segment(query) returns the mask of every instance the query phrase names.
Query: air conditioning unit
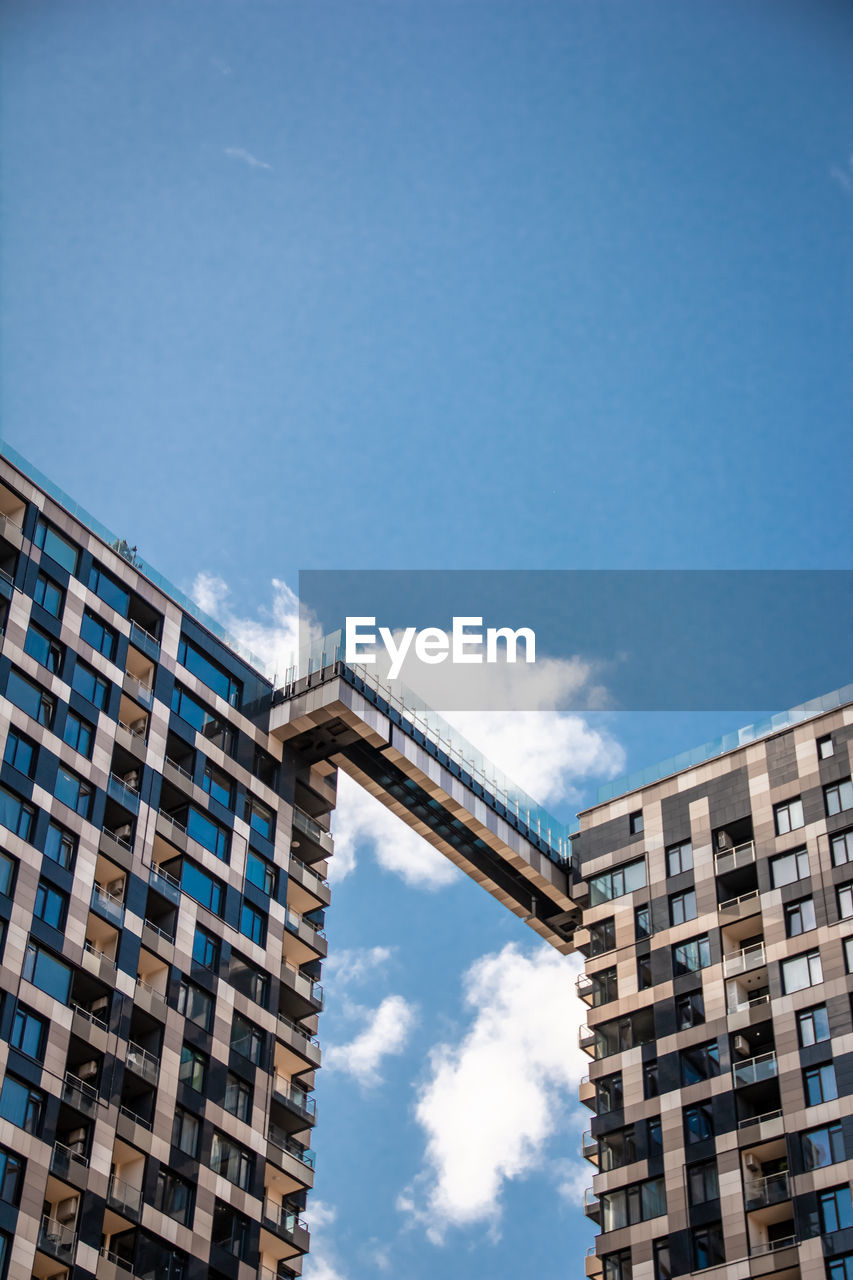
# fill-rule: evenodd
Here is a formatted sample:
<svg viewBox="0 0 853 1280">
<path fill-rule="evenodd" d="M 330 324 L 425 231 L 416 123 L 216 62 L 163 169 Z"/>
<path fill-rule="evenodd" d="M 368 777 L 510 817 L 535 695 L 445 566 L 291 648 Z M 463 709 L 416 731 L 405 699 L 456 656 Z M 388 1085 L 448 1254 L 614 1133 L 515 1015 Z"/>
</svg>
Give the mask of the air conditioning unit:
<svg viewBox="0 0 853 1280">
<path fill-rule="evenodd" d="M 718 851 L 724 851 L 734 847 L 733 842 L 727 831 L 721 830 L 716 833 L 716 846 Z"/>
<path fill-rule="evenodd" d="M 750 1153 L 745 1158 L 745 1166 L 748 1171 L 753 1174 L 759 1174 L 761 1170 L 761 1164 L 755 1155 Z"/>
<path fill-rule="evenodd" d="M 99 1016 L 107 1013 L 109 1006 L 109 996 L 102 996 L 93 1002 L 90 1008 L 90 1013 L 96 1016 Z"/>
<path fill-rule="evenodd" d="M 108 890 L 111 897 L 121 897 L 124 889 L 124 877 L 113 880 L 109 885 Z"/>
<path fill-rule="evenodd" d="M 147 717 L 142 717 L 134 721 L 130 726 L 134 733 L 141 734 L 145 733 L 147 726 Z"/>
<path fill-rule="evenodd" d="M 746 1038 L 741 1035 L 735 1035 L 733 1042 L 733 1047 L 735 1052 L 742 1057 L 748 1057 L 752 1056 L 750 1045 Z"/>
<path fill-rule="evenodd" d="M 123 825 L 115 830 L 114 835 L 117 839 L 129 839 L 132 832 L 132 825 L 128 823 Z"/>
<path fill-rule="evenodd" d="M 97 1076 L 99 1068 L 98 1060 L 90 1060 L 80 1065 L 74 1074 L 80 1079 L 85 1081 Z"/>
<path fill-rule="evenodd" d="M 138 785 L 139 774 L 137 769 L 133 769 L 123 776 L 123 782 L 131 788 L 136 789 Z"/>
<path fill-rule="evenodd" d="M 60 1223 L 64 1225 L 70 1224 L 76 1220 L 78 1201 L 78 1197 L 70 1197 L 57 1204 L 55 1219 Z"/>
<path fill-rule="evenodd" d="M 63 1270 L 63 1271 L 55 1273 L 48 1277 L 47 1280 L 68 1280 L 68 1270 Z"/>
</svg>

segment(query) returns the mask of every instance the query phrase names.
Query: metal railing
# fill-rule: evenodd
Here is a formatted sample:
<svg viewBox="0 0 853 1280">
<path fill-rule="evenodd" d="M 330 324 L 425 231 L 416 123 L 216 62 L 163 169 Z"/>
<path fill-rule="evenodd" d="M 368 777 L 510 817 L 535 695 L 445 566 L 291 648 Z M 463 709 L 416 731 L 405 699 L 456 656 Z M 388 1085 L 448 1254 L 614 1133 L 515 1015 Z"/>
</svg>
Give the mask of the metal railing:
<svg viewBox="0 0 853 1280">
<path fill-rule="evenodd" d="M 748 1180 L 745 1193 L 746 1208 L 748 1212 L 791 1199 L 791 1192 L 789 1176 L 787 1170 L 753 1180 Z"/>
<path fill-rule="evenodd" d="M 124 914 L 124 899 L 105 890 L 96 883 L 93 887 L 90 901 L 92 907 L 99 908 L 112 919 L 120 922 Z"/>
<path fill-rule="evenodd" d="M 274 1224 L 276 1230 L 281 1231 L 290 1236 L 294 1235 L 297 1229 L 308 1230 L 307 1223 L 293 1210 L 287 1209 L 284 1205 L 279 1205 L 269 1199 L 265 1199 L 263 1207 L 263 1217 L 265 1221 Z"/>
<path fill-rule="evenodd" d="M 145 730 L 138 729 L 131 726 L 120 719 L 117 722 L 119 727 L 127 732 L 131 737 L 145 738 Z"/>
<path fill-rule="evenodd" d="M 109 1030 L 107 1020 L 87 1009 L 83 1006 L 73 1002 L 71 1006 L 73 1012 L 78 1014 L 87 1021 L 105 1031 Z"/>
<path fill-rule="evenodd" d="M 760 1082 L 778 1076 L 778 1065 L 775 1051 L 771 1051 L 733 1064 L 732 1069 L 735 1086 L 742 1086 Z"/>
<path fill-rule="evenodd" d="M 141 1213 L 143 1194 L 142 1188 L 133 1186 L 111 1173 L 108 1186 L 107 1200 L 121 1211 L 129 1212 L 136 1216 Z"/>
<path fill-rule="evenodd" d="M 145 705 L 150 707 L 154 702 L 153 685 L 148 685 L 130 672 L 125 672 L 124 681 L 125 688 L 128 687 L 130 692 L 135 694 L 138 700 Z"/>
<path fill-rule="evenodd" d="M 331 838 L 330 833 L 322 828 L 318 823 L 302 810 L 295 807 L 293 814 L 293 826 L 310 837 L 318 844 L 323 845 L 324 839 L 328 842 Z"/>
<path fill-rule="evenodd" d="M 755 863 L 755 845 L 753 840 L 729 849 L 718 850 L 715 854 L 715 874 L 720 874 L 722 870 L 732 870 Z"/>
<path fill-rule="evenodd" d="M 99 1101 L 99 1095 L 96 1089 L 69 1071 L 66 1071 L 63 1083 L 63 1099 L 79 1109 L 86 1110 L 95 1107 Z"/>
<path fill-rule="evenodd" d="M 160 649 L 160 642 L 157 637 L 148 631 L 135 621 L 131 621 L 130 628 L 130 639 L 151 656 L 152 649 L 159 655 Z"/>
<path fill-rule="evenodd" d="M 76 1229 L 63 1224 L 45 1214 L 41 1220 L 38 1243 L 38 1247 L 55 1257 L 70 1261 L 73 1256 L 77 1236 Z"/>
<path fill-rule="evenodd" d="M 775 1252 L 782 1249 L 792 1247 L 798 1243 L 798 1238 L 795 1234 L 786 1237 L 753 1245 L 750 1248 L 750 1256 L 760 1256 Z"/>
<path fill-rule="evenodd" d="M 318 1048 L 320 1047 L 320 1042 L 317 1036 L 313 1035 L 293 1020 L 283 1013 L 278 1013 L 278 1021 L 294 1032 L 297 1036 Z"/>
<path fill-rule="evenodd" d="M 313 980 L 287 961 L 282 962 L 282 971 L 288 975 L 288 980 L 292 982 L 295 989 L 313 1002 L 322 1004 L 323 998 L 323 989 L 321 985 Z"/>
<path fill-rule="evenodd" d="M 166 756 L 164 762 L 180 774 L 188 779 L 188 780 L 193 781 L 193 773 L 171 757 Z"/>
<path fill-rule="evenodd" d="M 161 879 L 172 887 L 181 890 L 181 882 L 175 877 L 157 864 L 152 864 L 149 873 L 149 883 L 152 879 Z"/>
<path fill-rule="evenodd" d="M 161 928 L 148 919 L 144 919 L 144 926 L 150 929 L 169 943 L 174 944 L 175 940 L 175 936 L 172 934 Z"/>
<path fill-rule="evenodd" d="M 97 958 L 99 962 L 105 962 L 115 970 L 117 967 L 116 961 L 105 952 L 97 947 L 88 940 L 84 940 L 83 950 Z"/>
<path fill-rule="evenodd" d="M 125 1065 L 139 1075 L 153 1083 L 159 1078 L 160 1066 L 160 1059 L 135 1042 L 129 1041 L 125 1061 Z"/>
<path fill-rule="evenodd" d="M 718 906 L 718 912 L 722 913 L 726 911 L 731 910 L 747 902 L 755 900 L 760 897 L 758 889 L 754 890 L 722 902 Z"/>
<path fill-rule="evenodd" d="M 81 1169 L 89 1168 L 89 1158 L 71 1147 L 58 1141 L 53 1146 L 51 1157 L 51 1168 L 55 1173 L 63 1169 L 67 1171 L 75 1165 Z"/>
<path fill-rule="evenodd" d="M 158 811 L 158 817 L 163 818 L 169 826 L 184 836 L 188 835 L 188 828 L 171 815 L 167 813 L 164 809 L 160 808 Z"/>
<path fill-rule="evenodd" d="M 121 828 L 111 829 L 106 825 L 102 825 L 102 832 L 120 846 L 128 851 L 132 851 L 133 847 L 133 839 L 132 828 L 130 835 L 120 834 Z M 123 827 L 129 824 L 122 824 Z"/>
<path fill-rule="evenodd" d="M 312 1118 L 316 1117 L 316 1100 L 303 1089 L 295 1084 L 286 1077 L 276 1073 L 273 1082 L 273 1090 L 275 1094 L 286 1099 L 297 1109 L 304 1114 Z"/>
<path fill-rule="evenodd" d="M 297 1142 L 286 1133 L 273 1124 L 269 1125 L 267 1136 L 269 1143 L 292 1156 L 312 1170 L 315 1166 L 315 1154 L 313 1150 Z"/>
<path fill-rule="evenodd" d="M 726 977 L 733 976 L 766 964 L 766 954 L 765 945 L 762 941 L 723 956 L 723 970 Z"/>
<path fill-rule="evenodd" d="M 748 1127 L 754 1124 L 762 1124 L 782 1118 L 783 1112 L 778 1109 L 755 1116 L 749 1116 L 739 1121 L 738 1126 L 739 1129 Z"/>
<path fill-rule="evenodd" d="M 165 992 L 158 989 L 138 975 L 136 982 L 137 987 L 146 992 L 150 995 L 156 998 L 163 1003 L 167 1003 L 167 996 Z"/>
<path fill-rule="evenodd" d="M 119 1114 L 132 1122 L 141 1126 L 149 1131 L 153 1131 L 153 1123 L 142 1116 L 125 1105 L 119 1106 Z"/>
<path fill-rule="evenodd" d="M 741 1000 L 734 1004 L 730 1004 L 727 1008 L 727 1014 L 731 1014 L 744 1011 L 762 1004 L 769 1003 L 770 997 L 768 991 L 748 997 L 746 1000 Z"/>
<path fill-rule="evenodd" d="M 285 926 L 292 933 L 299 934 L 302 929 L 306 930 L 312 937 L 327 938 L 324 929 L 290 907 L 286 907 Z"/>
<path fill-rule="evenodd" d="M 134 1275 L 132 1264 L 117 1254 L 111 1251 L 104 1245 L 100 1250 L 100 1256 L 112 1265 L 126 1272 L 131 1275 Z"/>
<path fill-rule="evenodd" d="M 289 859 L 292 868 L 296 868 L 299 874 L 308 876 L 311 879 L 318 882 L 323 888 L 329 888 L 329 881 L 313 868 L 301 860 L 291 853 Z"/>
<path fill-rule="evenodd" d="M 138 800 L 140 795 L 140 789 L 127 782 L 123 777 L 111 771 L 109 777 L 109 781 L 113 786 L 122 791 L 127 793 L 135 799 L 133 800 Z"/>
</svg>

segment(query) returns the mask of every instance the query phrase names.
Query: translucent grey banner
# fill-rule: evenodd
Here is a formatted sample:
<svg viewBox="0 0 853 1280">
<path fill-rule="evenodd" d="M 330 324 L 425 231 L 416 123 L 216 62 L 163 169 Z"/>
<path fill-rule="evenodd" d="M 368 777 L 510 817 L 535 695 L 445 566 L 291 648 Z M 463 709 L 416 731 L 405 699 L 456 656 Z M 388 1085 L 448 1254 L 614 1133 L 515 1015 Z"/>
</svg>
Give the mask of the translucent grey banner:
<svg viewBox="0 0 853 1280">
<path fill-rule="evenodd" d="M 439 710 L 623 709 L 749 712 L 790 707 L 847 685 L 853 677 L 853 571 L 307 571 L 300 573 L 300 672 L 338 661 L 357 669 L 370 679 L 398 682 Z"/>
</svg>

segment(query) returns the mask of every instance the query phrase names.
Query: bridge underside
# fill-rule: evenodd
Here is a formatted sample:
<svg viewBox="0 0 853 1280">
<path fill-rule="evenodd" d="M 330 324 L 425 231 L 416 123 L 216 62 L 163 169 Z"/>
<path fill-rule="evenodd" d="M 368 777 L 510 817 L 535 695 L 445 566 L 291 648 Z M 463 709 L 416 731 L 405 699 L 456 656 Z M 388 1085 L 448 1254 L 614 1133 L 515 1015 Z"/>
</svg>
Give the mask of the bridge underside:
<svg viewBox="0 0 853 1280">
<path fill-rule="evenodd" d="M 296 748 L 305 763 L 340 768 L 564 955 L 573 950 L 572 937 L 581 913 L 570 897 L 570 863 L 560 864 L 483 798 L 337 673 L 291 692 L 272 708 L 270 732 Z"/>
</svg>

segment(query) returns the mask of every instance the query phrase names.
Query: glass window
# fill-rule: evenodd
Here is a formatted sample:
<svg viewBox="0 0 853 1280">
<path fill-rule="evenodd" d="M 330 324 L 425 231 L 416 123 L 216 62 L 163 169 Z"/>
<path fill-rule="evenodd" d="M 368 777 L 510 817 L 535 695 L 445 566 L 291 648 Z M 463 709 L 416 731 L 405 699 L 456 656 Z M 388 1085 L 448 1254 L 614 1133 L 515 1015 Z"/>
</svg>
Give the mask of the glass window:
<svg viewBox="0 0 853 1280">
<path fill-rule="evenodd" d="M 91 668 L 78 659 L 75 665 L 71 683 L 73 688 L 98 709 L 103 709 L 107 701 L 109 689 L 109 684 Z"/>
<path fill-rule="evenodd" d="M 178 1012 L 186 1018 L 206 1030 L 210 1029 L 213 1013 L 213 997 L 201 987 L 182 977 L 179 987 L 178 998 Z"/>
<path fill-rule="evenodd" d="M 230 1047 L 252 1063 L 258 1065 L 262 1058 L 264 1042 L 264 1033 L 254 1024 L 236 1010 L 233 1016 L 230 1040 Z"/>
<path fill-rule="evenodd" d="M 696 1270 L 704 1269 L 721 1264 L 725 1261 L 725 1253 L 722 1226 L 720 1222 L 692 1228 L 691 1233 L 693 1243 L 694 1265 Z"/>
<path fill-rule="evenodd" d="M 23 977 L 37 987 L 62 1003 L 67 1005 L 70 988 L 71 976 L 71 968 L 46 950 L 29 941 L 25 954 L 23 970 Z"/>
<path fill-rule="evenodd" d="M 719 1075 L 720 1071 L 719 1052 L 717 1041 L 715 1040 L 701 1045 L 697 1045 L 681 1051 L 680 1055 L 682 1084 L 686 1086 Z"/>
<path fill-rule="evenodd" d="M 61 534 L 51 525 L 41 518 L 37 522 L 34 544 L 58 564 L 72 575 L 76 575 L 78 566 L 79 550 L 75 544 Z"/>
<path fill-rule="evenodd" d="M 589 947 L 589 956 L 594 957 L 614 948 L 615 944 L 615 930 L 614 917 L 607 918 L 590 924 L 589 929 L 590 936 Z"/>
<path fill-rule="evenodd" d="M 264 784 L 272 789 L 276 789 L 278 774 L 278 765 L 274 758 L 260 747 L 255 747 L 253 763 L 253 774 Z"/>
<path fill-rule="evenodd" d="M 268 974 L 232 949 L 228 980 L 233 987 L 263 1007 L 267 1007 L 270 987 L 270 979 Z"/>
<path fill-rule="evenodd" d="M 40 1135 L 44 1114 L 45 1096 L 42 1091 L 7 1073 L 0 1094 L 0 1115 L 11 1123 L 36 1136 Z"/>
<path fill-rule="evenodd" d="M 64 929 L 68 904 L 68 896 L 46 881 L 40 880 L 37 889 L 34 914 L 52 927 L 58 930 Z"/>
<path fill-rule="evenodd" d="M 202 781 L 203 789 L 214 799 L 228 808 L 232 808 L 234 787 L 232 781 L 227 774 L 209 761 L 206 761 Z"/>
<path fill-rule="evenodd" d="M 608 1076 L 602 1077 L 595 1082 L 596 1096 L 596 1113 L 604 1114 L 623 1109 L 623 1090 L 621 1073 L 614 1073 Z"/>
<path fill-rule="evenodd" d="M 0 851 L 0 893 L 5 895 L 11 897 L 13 893 L 15 878 L 17 867 L 17 861 L 4 851 Z"/>
<path fill-rule="evenodd" d="M 712 1159 L 688 1166 L 687 1171 L 687 1181 L 689 1202 L 694 1205 L 702 1204 L 719 1197 L 718 1177 L 716 1160 Z"/>
<path fill-rule="evenodd" d="M 853 783 L 849 778 L 838 783 L 833 784 L 824 788 L 825 801 L 827 815 L 832 816 L 843 811 L 853 808 Z"/>
<path fill-rule="evenodd" d="M 253 796 L 249 795 L 246 799 L 246 806 L 245 817 L 253 831 L 268 840 L 273 840 L 275 821 L 273 811 Z"/>
<path fill-rule="evenodd" d="M 92 786 L 64 766 L 60 764 L 57 771 L 57 776 L 54 788 L 54 796 L 83 817 L 88 818 L 90 813 L 93 791 Z"/>
<path fill-rule="evenodd" d="M 28 629 L 24 646 L 26 652 L 49 671 L 57 675 L 61 672 L 63 657 L 63 646 L 51 636 L 31 622 Z"/>
<path fill-rule="evenodd" d="M 0 1146 L 0 1200 L 13 1206 L 18 1206 L 27 1162 L 10 1150 Z M 1 1269 L 0 1274 L 4 1274 Z"/>
<path fill-rule="evenodd" d="M 215 693 L 235 707 L 239 707 L 242 694 L 242 684 L 226 672 L 183 636 L 180 641 L 178 657 L 179 662 Z"/>
<path fill-rule="evenodd" d="M 658 1155 L 662 1154 L 662 1126 L 660 1117 L 653 1117 L 647 1121 L 647 1154 L 648 1158 L 653 1158 Z"/>
<path fill-rule="evenodd" d="M 809 874 L 809 864 L 807 850 L 803 848 L 770 859 L 771 880 L 774 888 L 778 888 L 801 879 L 806 878 Z"/>
<path fill-rule="evenodd" d="M 229 1072 L 227 1078 L 224 1109 L 238 1118 L 248 1123 L 251 1117 L 252 1095 L 252 1088 L 248 1083 L 233 1073 Z"/>
<path fill-rule="evenodd" d="M 211 1168 L 233 1184 L 247 1191 L 251 1185 L 254 1167 L 254 1158 L 250 1153 L 232 1139 L 219 1132 L 214 1131 L 211 1153 Z"/>
<path fill-rule="evenodd" d="M 634 917 L 635 921 L 635 936 L 637 940 L 641 940 L 650 937 L 652 933 L 650 908 L 648 903 L 643 903 L 638 905 L 635 909 Z"/>
<path fill-rule="evenodd" d="M 819 759 L 825 759 L 831 757 L 834 753 L 833 739 L 831 735 L 827 735 L 817 740 L 817 750 Z"/>
<path fill-rule="evenodd" d="M 105 603 L 123 616 L 127 616 L 129 601 L 129 592 L 111 575 L 94 562 L 90 568 L 88 588 L 100 597 Z"/>
<path fill-rule="evenodd" d="M 822 1102 L 834 1099 L 838 1096 L 834 1065 L 830 1062 L 807 1068 L 803 1071 L 804 1089 L 807 1106 L 817 1105 Z"/>
<path fill-rule="evenodd" d="M 643 1080 L 644 1098 L 648 1099 L 659 1096 L 659 1077 L 657 1060 L 654 1060 L 643 1063 Z"/>
<path fill-rule="evenodd" d="M 666 1199 L 663 1179 L 659 1178 L 642 1183 L 634 1184 L 609 1192 L 601 1193 L 600 1200 L 602 1215 L 602 1231 L 607 1232 L 661 1215 L 666 1212 Z"/>
<path fill-rule="evenodd" d="M 251 1230 L 249 1218 L 218 1198 L 215 1203 L 211 1238 L 216 1245 L 240 1259 L 246 1260 L 249 1254 Z"/>
<path fill-rule="evenodd" d="M 851 1189 L 849 1184 L 818 1192 L 818 1200 L 822 1231 L 825 1234 L 839 1231 L 853 1226 L 853 1200 L 851 1200 Z"/>
<path fill-rule="evenodd" d="M 794 937 L 816 928 L 815 908 L 813 899 L 810 897 L 786 904 L 784 911 L 787 938 Z"/>
<path fill-rule="evenodd" d="M 670 1258 L 669 1238 L 665 1237 L 654 1242 L 654 1280 L 672 1280 L 673 1273 Z"/>
<path fill-rule="evenodd" d="M 48 1023 L 46 1019 L 38 1015 L 24 1005 L 19 1003 L 16 1008 L 12 1026 L 11 1044 L 18 1050 L 28 1056 L 37 1060 L 42 1058 L 46 1043 Z"/>
<path fill-rule="evenodd" d="M 842 919 L 847 919 L 853 916 L 853 883 L 849 883 L 838 887 L 837 892 L 837 897 L 839 914 Z"/>
<path fill-rule="evenodd" d="M 643 815 L 642 811 L 637 811 L 629 815 L 629 826 L 631 834 L 638 834 L 643 832 L 644 826 Z"/>
<path fill-rule="evenodd" d="M 55 699 L 38 685 L 11 669 L 8 677 L 6 695 L 10 702 L 46 728 L 50 728 L 53 722 L 56 703 Z"/>
<path fill-rule="evenodd" d="M 57 619 L 61 616 L 64 603 L 65 592 L 55 581 L 43 572 L 39 572 L 36 581 L 34 593 L 34 601 Z"/>
<path fill-rule="evenodd" d="M 675 976 L 685 973 L 697 971 L 710 965 L 711 961 L 710 944 L 707 934 L 676 945 L 672 948 L 673 964 L 673 969 Z"/>
<path fill-rule="evenodd" d="M 204 906 L 215 915 L 221 915 L 224 901 L 224 887 L 221 882 L 191 862 L 184 859 L 181 871 L 181 888 L 192 898 Z"/>
<path fill-rule="evenodd" d="M 265 914 L 247 902 L 243 902 L 241 910 L 240 921 L 240 931 L 248 938 L 261 946 L 265 945 L 267 922 Z"/>
<path fill-rule="evenodd" d="M 667 866 L 667 875 L 671 877 L 691 869 L 693 865 L 692 842 L 688 841 L 669 847 L 666 852 Z"/>
<path fill-rule="evenodd" d="M 94 727 L 83 719 L 75 712 L 69 709 L 67 713 L 63 734 L 63 740 L 75 750 L 88 759 L 91 759 L 94 734 Z"/>
<path fill-rule="evenodd" d="M 645 859 L 642 858 L 617 868 L 590 877 L 590 905 L 594 906 L 601 902 L 617 898 L 646 886 L 646 872 Z"/>
<path fill-rule="evenodd" d="M 188 1223 L 192 1212 L 193 1196 L 193 1187 L 187 1180 L 167 1169 L 161 1168 L 158 1173 L 155 1194 L 155 1207 L 167 1216 L 184 1225 Z M 168 1267 L 163 1274 L 168 1274 Z"/>
<path fill-rule="evenodd" d="M 802 1047 L 829 1040 L 830 1032 L 826 1005 L 820 1005 L 812 1008 L 800 1011 L 797 1015 L 799 1042 Z"/>
<path fill-rule="evenodd" d="M 236 739 L 235 731 L 179 685 L 176 684 L 173 692 L 171 710 L 197 731 L 223 750 L 227 754 L 232 754 Z"/>
<path fill-rule="evenodd" d="M 193 944 L 192 954 L 193 962 L 213 971 L 218 971 L 220 956 L 220 943 L 219 939 L 200 926 L 196 926 Z"/>
<path fill-rule="evenodd" d="M 81 638 L 109 660 L 114 661 L 117 645 L 117 635 L 116 631 L 87 609 L 83 615 L 80 634 Z"/>
<path fill-rule="evenodd" d="M 250 850 L 247 855 L 246 874 L 246 880 L 255 885 L 269 896 L 273 896 L 276 888 L 276 878 L 275 869 L 268 861 L 258 854 Z"/>
<path fill-rule="evenodd" d="M 853 861 L 853 829 L 833 835 L 831 839 L 832 861 L 834 866 L 842 865 Z"/>
<path fill-rule="evenodd" d="M 837 1122 L 810 1131 L 802 1136 L 804 1166 L 808 1170 L 827 1166 L 845 1159 L 845 1148 L 841 1124 Z"/>
<path fill-rule="evenodd" d="M 781 962 L 782 981 L 785 994 L 789 994 L 807 987 L 817 985 L 823 981 L 820 954 L 818 949 Z"/>
<path fill-rule="evenodd" d="M 193 1158 L 197 1158 L 201 1125 L 199 1118 L 180 1106 L 175 1106 L 171 1141 L 173 1146 Z"/>
<path fill-rule="evenodd" d="M 848 1253 L 827 1260 L 827 1272 L 828 1280 L 853 1280 L 853 1253 Z"/>
<path fill-rule="evenodd" d="M 602 1258 L 603 1269 L 603 1280 L 633 1280 L 633 1272 L 630 1247 L 617 1252 L 606 1255 Z"/>
<path fill-rule="evenodd" d="M 774 806 L 774 817 L 776 834 L 781 835 L 804 826 L 803 808 L 801 799 L 798 797 Z"/>
<path fill-rule="evenodd" d="M 670 918 L 670 923 L 674 926 L 696 918 L 697 911 L 695 891 L 691 890 L 670 896 L 669 902 Z"/>
<path fill-rule="evenodd" d="M 676 998 L 676 1015 L 677 1029 L 682 1030 L 704 1024 L 705 1020 L 704 1001 L 702 992 L 691 992 Z"/>
<path fill-rule="evenodd" d="M 37 751 L 36 744 L 13 727 L 9 728 L 4 755 L 4 761 L 25 776 L 32 777 L 35 771 L 35 766 Z"/>
<path fill-rule="evenodd" d="M 637 958 L 637 970 L 638 990 L 645 990 L 649 988 L 653 985 L 653 978 L 650 956 L 643 956 Z M 616 993 L 615 970 L 613 970 L 614 975 L 613 992 L 612 998 L 616 999 Z"/>
<path fill-rule="evenodd" d="M 694 1144 L 711 1138 L 714 1132 L 711 1106 L 707 1104 L 698 1104 L 684 1109 L 683 1114 L 685 1141 L 687 1145 Z"/>
<path fill-rule="evenodd" d="M 28 841 L 33 828 L 35 811 L 32 805 L 25 802 L 17 795 L 5 787 L 0 786 L 0 823 L 24 840 Z"/>
<path fill-rule="evenodd" d="M 76 853 L 76 836 L 51 819 L 48 827 L 44 850 L 44 855 L 64 868 L 69 869 L 73 866 Z"/>
<path fill-rule="evenodd" d="M 185 1042 L 182 1047 L 179 1071 L 179 1080 L 200 1093 L 205 1091 L 208 1062 L 208 1055 Z"/>
<path fill-rule="evenodd" d="M 188 835 L 221 860 L 228 862 L 230 842 L 229 833 L 211 818 L 189 805 L 186 816 L 186 824 Z"/>
</svg>

